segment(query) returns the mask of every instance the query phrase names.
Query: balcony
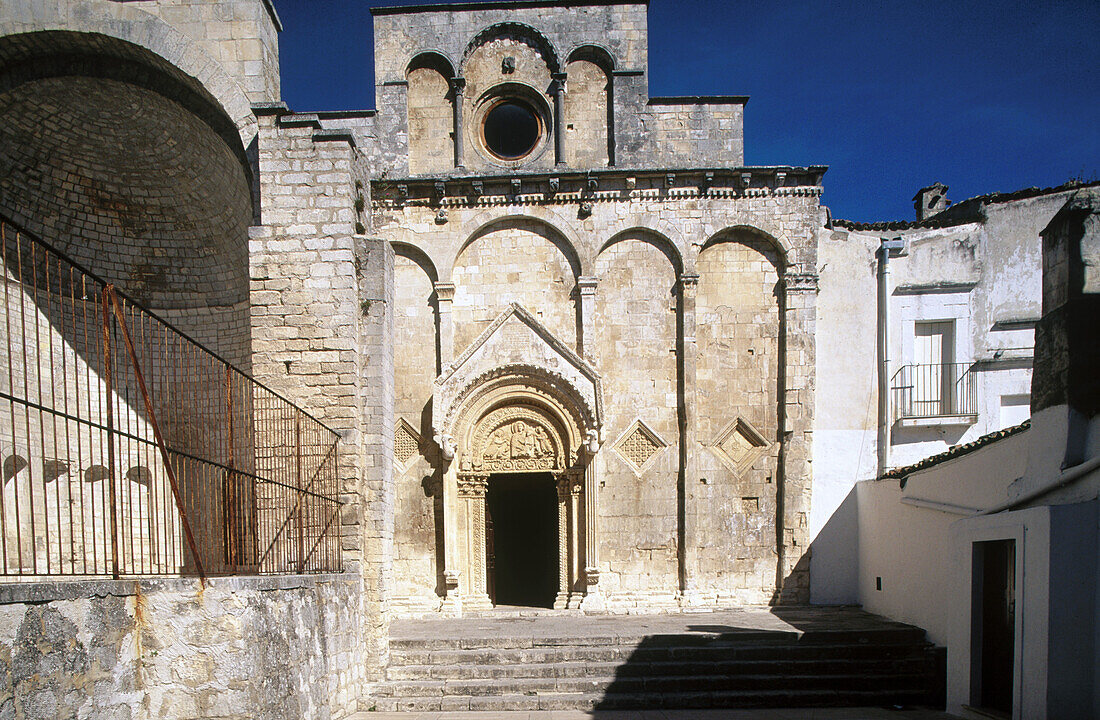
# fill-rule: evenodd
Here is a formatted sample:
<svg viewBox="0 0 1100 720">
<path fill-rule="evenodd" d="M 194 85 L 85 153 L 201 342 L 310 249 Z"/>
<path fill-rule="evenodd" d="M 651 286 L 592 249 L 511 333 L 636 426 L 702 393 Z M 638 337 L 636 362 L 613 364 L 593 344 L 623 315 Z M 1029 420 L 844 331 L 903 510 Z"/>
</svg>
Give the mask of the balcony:
<svg viewBox="0 0 1100 720">
<path fill-rule="evenodd" d="M 971 363 L 940 363 L 936 364 L 913 364 L 900 367 L 891 380 L 891 397 L 895 423 L 901 427 L 920 427 L 940 425 L 968 425 L 977 422 L 977 403 Z"/>
</svg>

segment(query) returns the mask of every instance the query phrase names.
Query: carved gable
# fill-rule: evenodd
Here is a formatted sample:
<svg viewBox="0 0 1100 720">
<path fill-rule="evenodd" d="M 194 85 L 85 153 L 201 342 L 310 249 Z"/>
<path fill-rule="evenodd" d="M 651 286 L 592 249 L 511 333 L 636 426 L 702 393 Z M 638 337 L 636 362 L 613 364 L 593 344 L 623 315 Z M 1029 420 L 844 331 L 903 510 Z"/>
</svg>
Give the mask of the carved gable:
<svg viewBox="0 0 1100 720">
<path fill-rule="evenodd" d="M 433 396 L 433 426 L 438 434 L 449 435 L 465 401 L 477 393 L 478 388 L 497 378 L 512 375 L 529 382 L 534 387 L 542 387 L 568 398 L 585 430 L 598 430 L 601 422 L 601 405 L 599 376 L 595 369 L 570 348 L 555 337 L 520 305 L 512 303 L 465 351 L 436 381 Z"/>
</svg>

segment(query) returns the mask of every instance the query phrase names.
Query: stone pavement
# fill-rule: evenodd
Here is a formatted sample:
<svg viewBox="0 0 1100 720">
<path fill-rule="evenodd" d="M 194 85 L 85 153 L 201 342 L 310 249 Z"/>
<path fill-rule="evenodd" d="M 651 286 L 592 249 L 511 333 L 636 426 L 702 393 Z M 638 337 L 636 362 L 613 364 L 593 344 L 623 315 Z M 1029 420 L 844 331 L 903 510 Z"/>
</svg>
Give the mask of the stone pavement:
<svg viewBox="0 0 1100 720">
<path fill-rule="evenodd" d="M 956 717 L 945 713 L 923 709 L 861 708 L 796 708 L 788 709 L 691 710 L 561 711 L 469 712 L 420 712 L 396 713 L 362 712 L 351 716 L 348 720 L 950 720 Z"/>
<path fill-rule="evenodd" d="M 641 615 L 584 615 L 568 611 L 494 610 L 477 617 L 398 620 L 392 623 L 390 638 L 396 640 L 487 638 L 506 638 L 522 645 L 538 639 L 567 637 L 578 638 L 590 637 L 606 641 L 617 638 L 630 639 L 649 636 L 697 634 L 704 636 L 737 635 L 751 633 L 762 633 L 853 632 L 910 627 L 853 607 L 748 607 L 715 611 Z"/>
</svg>

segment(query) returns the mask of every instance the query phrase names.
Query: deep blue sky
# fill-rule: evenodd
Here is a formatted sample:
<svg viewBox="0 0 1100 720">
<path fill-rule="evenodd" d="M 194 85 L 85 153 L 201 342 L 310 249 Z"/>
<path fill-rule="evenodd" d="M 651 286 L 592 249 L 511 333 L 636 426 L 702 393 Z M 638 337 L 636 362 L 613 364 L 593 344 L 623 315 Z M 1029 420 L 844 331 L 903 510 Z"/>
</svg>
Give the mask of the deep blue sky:
<svg viewBox="0 0 1100 720">
<path fill-rule="evenodd" d="M 1099 179 L 1100 171 L 1100 2 L 1089 0 L 878 2 L 652 0 L 649 12 L 650 95 L 750 94 L 745 123 L 747 164 L 829 165 L 823 200 L 837 217 L 859 220 L 913 219 L 911 197 L 919 188 L 938 180 L 950 186 L 949 198 L 957 201 L 983 193 L 1059 184 L 1071 178 Z M 371 5 L 435 4 L 395 0 L 274 0 L 285 27 L 280 40 L 284 100 L 296 111 L 374 108 Z"/>
</svg>

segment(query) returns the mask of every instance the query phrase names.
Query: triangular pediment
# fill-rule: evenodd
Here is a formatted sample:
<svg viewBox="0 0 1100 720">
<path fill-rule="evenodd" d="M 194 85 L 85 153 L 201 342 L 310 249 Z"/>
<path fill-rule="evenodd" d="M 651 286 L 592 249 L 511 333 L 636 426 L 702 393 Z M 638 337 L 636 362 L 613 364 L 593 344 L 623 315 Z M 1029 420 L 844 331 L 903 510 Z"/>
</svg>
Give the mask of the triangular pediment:
<svg viewBox="0 0 1100 720">
<path fill-rule="evenodd" d="M 513 303 L 500 314 L 462 354 L 446 367 L 435 383 L 433 414 L 440 422 L 432 422 L 437 428 L 443 426 L 443 419 L 450 415 L 456 403 L 481 381 L 498 375 L 508 370 L 551 378 L 570 387 L 584 406 L 584 410 L 596 421 L 601 412 L 599 373 L 567 344 L 558 338 L 521 305 Z"/>
</svg>

